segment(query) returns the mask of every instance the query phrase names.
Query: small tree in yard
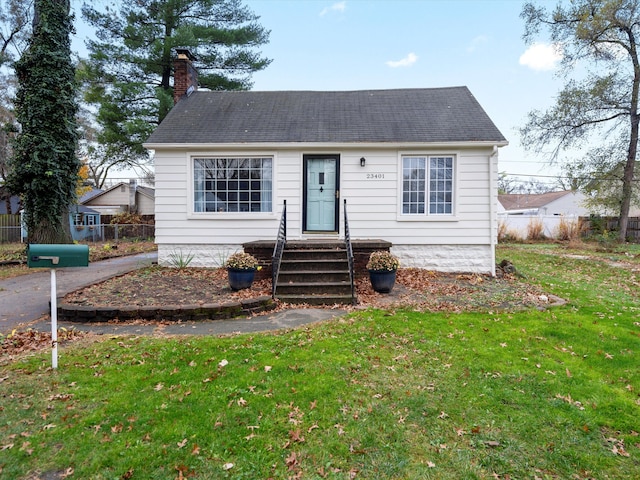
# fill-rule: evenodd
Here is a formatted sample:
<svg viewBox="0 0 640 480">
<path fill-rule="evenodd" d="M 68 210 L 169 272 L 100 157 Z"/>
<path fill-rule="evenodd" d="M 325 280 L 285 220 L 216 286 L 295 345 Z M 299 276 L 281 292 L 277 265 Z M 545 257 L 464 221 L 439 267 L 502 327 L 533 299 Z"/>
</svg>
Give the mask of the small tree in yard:
<svg viewBox="0 0 640 480">
<path fill-rule="evenodd" d="M 27 49 L 15 66 L 16 74 L 19 82 L 16 98 L 16 116 L 20 129 L 15 144 L 10 173 L 7 183 L 13 193 L 22 195 L 29 241 L 35 243 L 66 243 L 71 241 L 68 213 L 69 207 L 75 201 L 80 163 L 76 155 L 77 140 L 76 115 L 78 109 L 76 101 L 75 69 L 71 61 L 70 34 L 73 29 L 69 0 L 35 0 L 34 7 L 33 33 Z"/>
<path fill-rule="evenodd" d="M 525 39 L 532 41 L 542 28 L 548 29 L 551 42 L 563 51 L 562 72 L 565 76 L 579 68 L 584 68 L 586 72 L 582 80 L 568 80 L 553 106 L 545 112 L 534 111 L 529 114 L 528 122 L 521 130 L 523 145 L 539 152 L 551 145 L 550 160 L 555 161 L 561 151 L 591 143 L 596 146 L 572 166 L 598 181 L 614 177 L 614 183 L 601 184 L 597 194 L 603 199 L 618 191 L 617 202 L 620 218 L 619 240 L 626 240 L 630 206 L 634 191 L 634 179 L 640 118 L 638 110 L 640 91 L 640 57 L 638 51 L 640 36 L 640 0 L 573 0 L 567 4 L 559 3 L 552 13 L 530 2 L 525 3 L 521 15 L 525 22 Z"/>
</svg>

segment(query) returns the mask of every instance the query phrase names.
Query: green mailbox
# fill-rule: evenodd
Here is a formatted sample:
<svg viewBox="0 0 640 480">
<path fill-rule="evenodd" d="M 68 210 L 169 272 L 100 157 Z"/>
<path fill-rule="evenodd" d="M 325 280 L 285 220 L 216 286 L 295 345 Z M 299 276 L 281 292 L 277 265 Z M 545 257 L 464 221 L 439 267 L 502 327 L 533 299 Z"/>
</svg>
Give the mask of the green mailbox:
<svg viewBox="0 0 640 480">
<path fill-rule="evenodd" d="M 51 268 L 53 269 L 65 267 L 87 267 L 89 262 L 89 249 L 88 245 L 71 244 L 29 244 L 27 251 L 27 263 L 29 268 Z"/>
</svg>

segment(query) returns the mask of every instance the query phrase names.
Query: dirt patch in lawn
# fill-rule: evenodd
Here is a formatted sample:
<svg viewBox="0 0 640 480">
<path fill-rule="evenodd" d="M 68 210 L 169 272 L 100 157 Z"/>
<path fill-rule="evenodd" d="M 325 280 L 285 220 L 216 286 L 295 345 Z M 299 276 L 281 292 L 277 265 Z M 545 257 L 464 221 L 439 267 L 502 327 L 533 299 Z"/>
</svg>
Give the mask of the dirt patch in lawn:
<svg viewBox="0 0 640 480">
<path fill-rule="evenodd" d="M 472 311 L 502 309 L 513 310 L 549 305 L 550 297 L 537 288 L 522 282 L 513 275 L 500 275 L 496 277 L 474 274 L 451 274 L 415 269 L 399 269 L 397 276 L 397 282 L 390 294 L 380 294 L 373 291 L 368 278 L 359 278 L 356 283 L 358 308 L 368 307 L 393 308 L 409 307 L 427 311 Z M 237 301 L 271 294 L 271 280 L 261 280 L 254 282 L 251 288 L 238 291 L 229 289 L 226 270 L 197 268 L 175 269 L 159 267 L 148 267 L 74 292 L 64 297 L 64 303 L 78 305 L 104 307 L 182 305 L 197 305 Z M 280 305 L 282 309 L 291 305 Z"/>
</svg>

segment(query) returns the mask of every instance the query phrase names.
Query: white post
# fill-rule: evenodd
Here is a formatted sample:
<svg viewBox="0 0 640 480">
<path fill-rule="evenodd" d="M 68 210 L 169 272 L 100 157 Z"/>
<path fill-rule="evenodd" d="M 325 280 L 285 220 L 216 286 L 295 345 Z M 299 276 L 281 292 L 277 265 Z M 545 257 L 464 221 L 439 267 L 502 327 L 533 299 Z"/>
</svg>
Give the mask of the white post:
<svg viewBox="0 0 640 480">
<path fill-rule="evenodd" d="M 51 330 L 52 352 L 52 368 L 56 370 L 58 366 L 57 335 L 57 297 L 56 274 L 56 269 L 52 267 L 51 272 Z"/>
</svg>

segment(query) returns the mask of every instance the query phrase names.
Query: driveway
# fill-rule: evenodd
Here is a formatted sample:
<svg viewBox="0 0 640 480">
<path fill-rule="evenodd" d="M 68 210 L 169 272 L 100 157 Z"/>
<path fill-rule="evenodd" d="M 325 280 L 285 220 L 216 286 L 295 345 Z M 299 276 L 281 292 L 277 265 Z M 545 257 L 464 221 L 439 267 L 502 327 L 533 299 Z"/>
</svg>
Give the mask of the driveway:
<svg viewBox="0 0 640 480">
<path fill-rule="evenodd" d="M 50 313 L 51 274 L 49 269 L 33 269 L 34 273 L 20 276 L 5 280 L 0 280 L 0 332 L 10 331 L 21 324 L 30 323 Z M 118 257 L 96 262 L 91 262 L 88 267 L 61 268 L 56 270 L 57 293 L 58 297 L 79 289 L 151 264 L 157 260 L 157 252 Z"/>
<path fill-rule="evenodd" d="M 195 335 L 213 335 L 255 332 L 292 328 L 333 318 L 344 314 L 345 310 L 335 309 L 293 309 L 269 313 L 251 318 L 164 324 L 153 322 L 146 324 L 135 323 L 127 324 L 90 324 L 58 322 L 58 327 L 74 328 L 99 334 L 120 334 L 151 335 L 155 334 L 176 335 L 182 334 Z M 51 275 L 49 269 L 34 269 L 34 273 L 0 281 L 0 333 L 7 333 L 17 327 L 28 327 L 40 331 L 50 331 L 51 325 L 49 317 L 50 311 Z M 56 270 L 57 296 L 60 297 L 68 293 L 151 264 L 157 261 L 157 252 L 114 258 L 102 261 L 89 263 L 89 267 L 65 268 Z"/>
</svg>

